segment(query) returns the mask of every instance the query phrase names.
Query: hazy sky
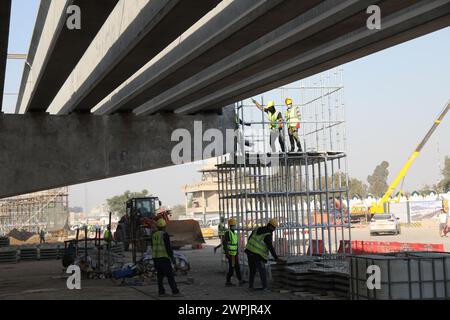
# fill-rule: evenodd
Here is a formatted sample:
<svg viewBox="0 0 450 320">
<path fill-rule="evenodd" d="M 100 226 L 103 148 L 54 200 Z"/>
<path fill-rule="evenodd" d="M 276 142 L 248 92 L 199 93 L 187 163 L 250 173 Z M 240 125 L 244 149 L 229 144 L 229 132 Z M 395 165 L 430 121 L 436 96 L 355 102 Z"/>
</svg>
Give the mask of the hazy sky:
<svg viewBox="0 0 450 320">
<path fill-rule="evenodd" d="M 384 160 L 390 163 L 390 181 L 401 168 L 410 154 L 432 124 L 434 119 L 450 98 L 450 27 L 344 65 L 346 114 L 347 118 L 348 164 L 350 175 L 365 180 L 377 164 Z M 196 171 L 201 165 L 195 164 L 167 168 L 70 187 L 70 205 L 91 208 L 104 202 L 106 198 L 130 190 L 136 191 L 146 188 L 152 193 L 159 196 L 166 205 L 184 204 L 184 196 L 181 190 L 183 184 L 195 182 L 200 178 Z M 434 184 L 438 179 L 440 174 L 438 164 L 442 165 L 445 155 L 450 155 L 450 116 L 446 118 L 413 165 L 405 181 L 405 189 L 410 190 L 418 188 L 425 184 Z M 25 53 L 28 49 L 39 1 L 35 0 L 14 0 L 9 49 L 9 53 Z M 20 85 L 24 61 L 8 61 L 5 93 L 16 93 Z M 6 112 L 13 112 L 16 100 L 16 96 L 5 96 L 4 103 Z"/>
</svg>

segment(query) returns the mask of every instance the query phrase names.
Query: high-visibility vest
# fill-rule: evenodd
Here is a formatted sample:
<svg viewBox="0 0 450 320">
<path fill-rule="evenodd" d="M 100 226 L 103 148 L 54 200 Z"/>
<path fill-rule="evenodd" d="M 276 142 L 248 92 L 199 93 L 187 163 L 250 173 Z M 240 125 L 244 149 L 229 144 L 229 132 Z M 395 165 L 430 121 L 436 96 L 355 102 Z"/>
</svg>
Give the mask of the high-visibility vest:
<svg viewBox="0 0 450 320">
<path fill-rule="evenodd" d="M 278 118 L 281 113 L 279 110 L 278 110 L 273 113 L 268 113 L 269 124 L 269 128 L 271 129 L 275 129 L 278 128 L 278 124 L 279 122 Z"/>
<path fill-rule="evenodd" d="M 225 227 L 221 222 L 218 226 L 218 234 L 220 237 L 224 236 L 226 229 Z"/>
<path fill-rule="evenodd" d="M 260 255 L 264 260 L 268 260 L 269 256 L 269 250 L 267 246 L 264 241 L 264 238 L 268 235 L 270 235 L 270 233 L 257 234 L 259 228 L 257 228 L 250 237 L 246 246 L 246 249 L 252 253 Z"/>
<path fill-rule="evenodd" d="M 169 256 L 166 249 L 163 236 L 165 232 L 161 231 L 157 231 L 153 233 L 152 238 L 152 257 L 155 258 L 161 258 L 166 257 L 164 258 L 169 258 Z"/>
<path fill-rule="evenodd" d="M 105 230 L 103 237 L 105 241 L 111 241 L 113 237 L 112 238 L 112 234 L 111 231 L 107 230 Z"/>
<path fill-rule="evenodd" d="M 230 255 L 232 256 L 236 256 L 238 251 L 238 237 L 236 232 L 231 230 L 227 230 L 226 232 L 229 236 L 229 240 L 225 253 Z"/>
<path fill-rule="evenodd" d="M 287 123 L 289 127 L 296 127 L 297 125 L 300 121 L 300 114 L 298 108 L 299 107 L 293 106 L 286 110 L 286 123 Z"/>
</svg>

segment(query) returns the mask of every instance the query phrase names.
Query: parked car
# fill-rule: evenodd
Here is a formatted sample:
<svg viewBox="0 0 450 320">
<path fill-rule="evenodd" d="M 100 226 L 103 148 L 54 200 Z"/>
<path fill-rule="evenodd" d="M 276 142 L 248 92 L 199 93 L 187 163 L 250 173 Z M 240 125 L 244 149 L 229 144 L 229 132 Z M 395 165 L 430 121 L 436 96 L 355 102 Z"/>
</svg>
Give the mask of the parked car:
<svg viewBox="0 0 450 320">
<path fill-rule="evenodd" d="M 372 218 L 369 225 L 370 231 L 371 236 L 382 233 L 391 233 L 397 235 L 401 233 L 399 218 L 397 218 L 392 214 L 375 214 Z"/>
</svg>

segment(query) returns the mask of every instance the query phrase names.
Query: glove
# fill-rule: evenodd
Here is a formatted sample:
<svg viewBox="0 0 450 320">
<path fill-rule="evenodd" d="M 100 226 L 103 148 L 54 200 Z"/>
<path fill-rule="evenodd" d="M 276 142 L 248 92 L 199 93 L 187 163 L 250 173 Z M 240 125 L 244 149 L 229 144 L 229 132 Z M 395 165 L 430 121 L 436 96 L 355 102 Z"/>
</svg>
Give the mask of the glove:
<svg viewBox="0 0 450 320">
<path fill-rule="evenodd" d="M 296 128 L 299 129 L 300 128 L 300 124 L 299 121 L 296 125 Z"/>
</svg>

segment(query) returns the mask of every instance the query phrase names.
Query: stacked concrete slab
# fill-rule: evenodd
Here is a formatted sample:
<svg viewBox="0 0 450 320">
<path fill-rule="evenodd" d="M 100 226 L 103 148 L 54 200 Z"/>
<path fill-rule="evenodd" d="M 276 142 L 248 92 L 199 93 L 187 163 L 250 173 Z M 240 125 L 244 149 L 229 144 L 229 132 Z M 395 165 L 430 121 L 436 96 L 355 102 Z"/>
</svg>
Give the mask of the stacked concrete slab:
<svg viewBox="0 0 450 320">
<path fill-rule="evenodd" d="M 8 247 L 10 245 L 10 241 L 9 237 L 0 237 L 0 247 Z"/>
<path fill-rule="evenodd" d="M 272 280 L 274 287 L 290 290 L 296 292 L 309 292 L 324 295 L 331 295 L 348 298 L 349 294 L 349 273 L 348 262 L 336 260 L 327 260 L 317 257 L 304 256 L 306 257 L 293 257 L 288 259 L 286 265 L 272 265 Z"/>
<path fill-rule="evenodd" d="M 3 247 L 5 248 L 0 248 L 0 264 L 15 263 L 19 262 L 18 261 L 17 249 L 13 247 Z"/>
<path fill-rule="evenodd" d="M 35 246 L 23 246 L 19 248 L 18 253 L 18 254 L 20 261 L 31 260 L 38 260 L 38 248 Z"/>
<path fill-rule="evenodd" d="M 65 246 L 49 244 L 51 245 L 41 245 L 38 249 L 38 256 L 39 260 L 53 260 L 58 259 L 62 257 L 64 253 L 64 247 Z"/>
</svg>

